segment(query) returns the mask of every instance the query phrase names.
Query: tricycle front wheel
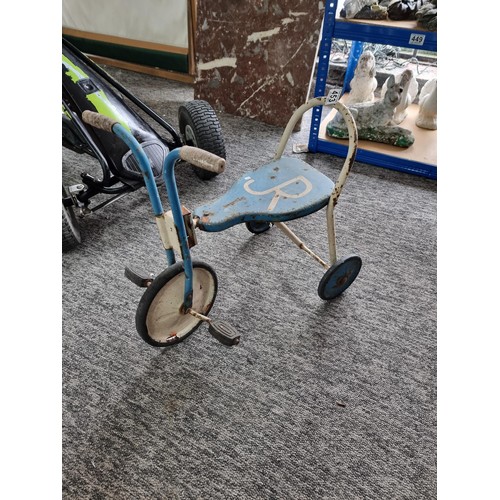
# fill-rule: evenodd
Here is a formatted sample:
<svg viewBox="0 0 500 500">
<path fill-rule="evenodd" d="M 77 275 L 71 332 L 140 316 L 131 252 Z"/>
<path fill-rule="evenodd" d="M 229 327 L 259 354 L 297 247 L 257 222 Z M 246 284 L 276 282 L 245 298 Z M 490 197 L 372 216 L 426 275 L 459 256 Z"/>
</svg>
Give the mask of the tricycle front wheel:
<svg viewBox="0 0 500 500">
<path fill-rule="evenodd" d="M 185 278 L 183 262 L 179 262 L 169 267 L 157 276 L 147 288 L 140 301 L 136 314 L 136 327 L 141 338 L 149 344 L 156 347 L 166 347 L 183 341 L 197 329 L 202 321 L 188 313 L 182 311 L 184 295 L 184 286 Z M 207 315 L 212 307 L 216 297 L 218 284 L 215 272 L 211 267 L 202 262 L 193 261 L 193 300 L 192 309 L 203 315 Z"/>
</svg>

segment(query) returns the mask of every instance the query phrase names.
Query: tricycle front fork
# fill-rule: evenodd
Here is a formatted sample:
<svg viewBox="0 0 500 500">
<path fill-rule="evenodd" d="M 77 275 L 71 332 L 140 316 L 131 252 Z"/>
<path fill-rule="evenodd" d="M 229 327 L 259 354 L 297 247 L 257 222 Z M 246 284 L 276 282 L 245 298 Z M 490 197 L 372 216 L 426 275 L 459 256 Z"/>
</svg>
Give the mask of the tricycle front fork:
<svg viewBox="0 0 500 500">
<path fill-rule="evenodd" d="M 176 161 L 180 158 L 180 148 L 176 148 L 168 153 L 164 161 L 163 175 L 181 250 L 185 279 L 183 306 L 183 313 L 192 307 L 193 293 L 193 269 L 187 234 L 182 214 L 182 210 L 175 180 L 174 169 Z M 143 175 L 161 237 L 165 250 L 168 266 L 176 263 L 174 251 L 168 241 L 168 231 L 164 215 L 164 211 L 149 160 L 138 142 L 129 131 L 124 128 L 120 123 L 114 123 L 112 131 L 127 144 L 138 161 L 139 166 Z"/>
</svg>

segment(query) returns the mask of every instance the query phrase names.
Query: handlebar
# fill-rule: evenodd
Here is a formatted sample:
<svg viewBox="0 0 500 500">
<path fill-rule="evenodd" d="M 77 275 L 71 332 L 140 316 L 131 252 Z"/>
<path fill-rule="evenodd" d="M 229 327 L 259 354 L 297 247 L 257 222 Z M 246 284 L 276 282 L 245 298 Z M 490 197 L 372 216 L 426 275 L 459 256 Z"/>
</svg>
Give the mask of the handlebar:
<svg viewBox="0 0 500 500">
<path fill-rule="evenodd" d="M 180 149 L 180 158 L 185 161 L 195 166 L 205 170 L 219 174 L 225 170 L 225 160 L 219 157 L 214 154 L 198 148 L 190 146 L 182 146 Z M 82 120 L 86 123 L 98 129 L 110 132 L 113 132 L 113 126 L 119 122 L 99 113 L 88 110 L 85 110 L 82 114 Z"/>
<path fill-rule="evenodd" d="M 225 160 L 210 152 L 191 146 L 182 146 L 180 149 L 180 158 L 195 166 L 211 172 L 217 173 L 218 174 L 224 171 L 225 167 Z"/>
<path fill-rule="evenodd" d="M 113 125 L 119 122 L 99 113 L 88 110 L 84 110 L 82 114 L 82 120 L 86 123 L 98 129 L 106 131 L 112 132 Z"/>
</svg>

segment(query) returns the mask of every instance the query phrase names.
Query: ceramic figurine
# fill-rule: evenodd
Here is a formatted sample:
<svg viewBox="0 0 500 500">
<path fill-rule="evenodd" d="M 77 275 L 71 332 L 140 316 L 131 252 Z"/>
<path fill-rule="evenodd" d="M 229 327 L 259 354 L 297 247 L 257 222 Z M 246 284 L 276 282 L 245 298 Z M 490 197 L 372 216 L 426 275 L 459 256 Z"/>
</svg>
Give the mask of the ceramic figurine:
<svg viewBox="0 0 500 500">
<path fill-rule="evenodd" d="M 417 95 L 418 91 L 418 82 L 414 75 L 413 70 L 409 69 L 405 69 L 400 75 L 395 76 L 395 81 L 403 87 L 400 104 L 395 108 L 393 120 L 395 124 L 399 124 L 406 118 L 408 106 L 413 102 Z M 383 98 L 387 89 L 387 81 L 383 85 L 381 91 L 381 98 Z"/>
<path fill-rule="evenodd" d="M 395 21 L 404 20 L 411 20 L 415 19 L 416 13 L 428 0 L 383 0 L 379 3 L 387 7 L 388 18 Z"/>
<path fill-rule="evenodd" d="M 394 75 L 391 75 L 387 81 L 387 89 L 385 93 L 384 98 L 372 103 L 361 103 L 348 106 L 353 116 L 358 128 L 358 137 L 361 139 L 389 144 L 400 147 L 410 147 L 414 142 L 414 137 L 411 131 L 394 125 L 393 118 L 395 108 L 400 104 L 403 88 L 400 83 L 396 82 Z M 346 126 L 341 115 L 337 113 L 327 126 L 326 131 L 329 136 L 337 138 L 348 138 Z"/>
<path fill-rule="evenodd" d="M 374 55 L 370 50 L 366 50 L 360 55 L 354 74 L 354 76 L 350 82 L 350 91 L 345 102 L 346 105 L 367 102 L 373 102 L 375 97 L 374 92 L 377 86 L 375 59 Z"/>
<path fill-rule="evenodd" d="M 380 6 L 378 0 L 345 0 L 343 7 L 340 12 L 340 16 L 349 19 L 355 18 L 358 19 L 362 19 L 383 20 L 387 19 L 387 8 Z"/>
<path fill-rule="evenodd" d="M 354 18 L 357 13 L 361 11 L 363 7 L 378 3 L 378 0 L 345 0 L 341 13 L 342 17 L 342 11 L 345 12 L 345 18 L 349 19 Z"/>
<path fill-rule="evenodd" d="M 419 97 L 419 112 L 415 124 L 421 128 L 433 130 L 437 130 L 437 78 L 433 78 L 424 84 Z"/>
<path fill-rule="evenodd" d="M 403 87 L 395 80 L 394 74 L 388 78 L 384 98 L 372 103 L 361 103 L 348 106 L 354 118 L 358 128 L 385 126 L 393 125 L 393 117 L 395 108 L 400 104 Z M 344 126 L 342 116 L 337 113 L 333 120 L 337 126 Z"/>
<path fill-rule="evenodd" d="M 425 4 L 417 11 L 415 16 L 417 20 L 418 27 L 431 31 L 437 31 L 437 0 L 429 0 L 429 2 Z"/>
</svg>

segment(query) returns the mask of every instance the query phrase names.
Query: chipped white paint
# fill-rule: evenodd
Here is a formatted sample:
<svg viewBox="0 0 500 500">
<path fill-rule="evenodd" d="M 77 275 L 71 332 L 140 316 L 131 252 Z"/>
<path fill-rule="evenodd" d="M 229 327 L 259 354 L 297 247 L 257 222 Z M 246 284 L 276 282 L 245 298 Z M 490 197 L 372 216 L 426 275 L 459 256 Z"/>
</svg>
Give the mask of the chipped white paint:
<svg viewBox="0 0 500 500">
<path fill-rule="evenodd" d="M 284 26 L 285 25 L 295 22 L 295 20 L 291 18 L 285 18 L 281 20 L 281 22 Z"/>
<path fill-rule="evenodd" d="M 250 43 L 254 42 L 261 41 L 265 38 L 268 38 L 277 34 L 278 34 L 281 28 L 280 27 L 276 27 L 276 28 L 270 30 L 259 32 L 255 32 L 248 36 L 247 39 L 247 44 Z"/>
<path fill-rule="evenodd" d="M 291 73 L 289 71 L 286 75 L 286 77 L 291 86 L 294 86 L 295 85 L 293 77 Z"/>
<path fill-rule="evenodd" d="M 209 70 L 220 67 L 231 67 L 236 68 L 237 57 L 225 57 L 207 62 L 198 64 L 198 70 Z"/>
<path fill-rule="evenodd" d="M 203 30 L 201 31 L 206 31 L 208 28 L 208 24 L 207 19 L 205 19 L 201 28 Z"/>
<path fill-rule="evenodd" d="M 294 243 L 301 249 L 311 256 L 322 265 L 325 269 L 329 269 L 330 266 L 322 259 L 305 245 L 303 241 L 287 226 L 282 222 L 275 222 L 274 224 Z"/>
<path fill-rule="evenodd" d="M 276 206 L 280 198 L 289 199 L 295 199 L 300 198 L 308 194 L 312 189 L 312 183 L 305 177 L 301 175 L 263 191 L 254 191 L 249 186 L 255 181 L 251 177 L 243 186 L 248 193 L 256 196 L 260 196 L 272 193 L 275 193 L 268 207 L 267 211 L 272 211 Z M 304 188 L 302 192 L 297 194 L 288 193 L 282 189 L 292 184 L 298 184 L 300 183 L 304 184 Z"/>
<path fill-rule="evenodd" d="M 292 16 L 299 17 L 299 16 L 303 16 L 307 15 L 307 12 L 290 12 L 288 13 Z"/>
</svg>

